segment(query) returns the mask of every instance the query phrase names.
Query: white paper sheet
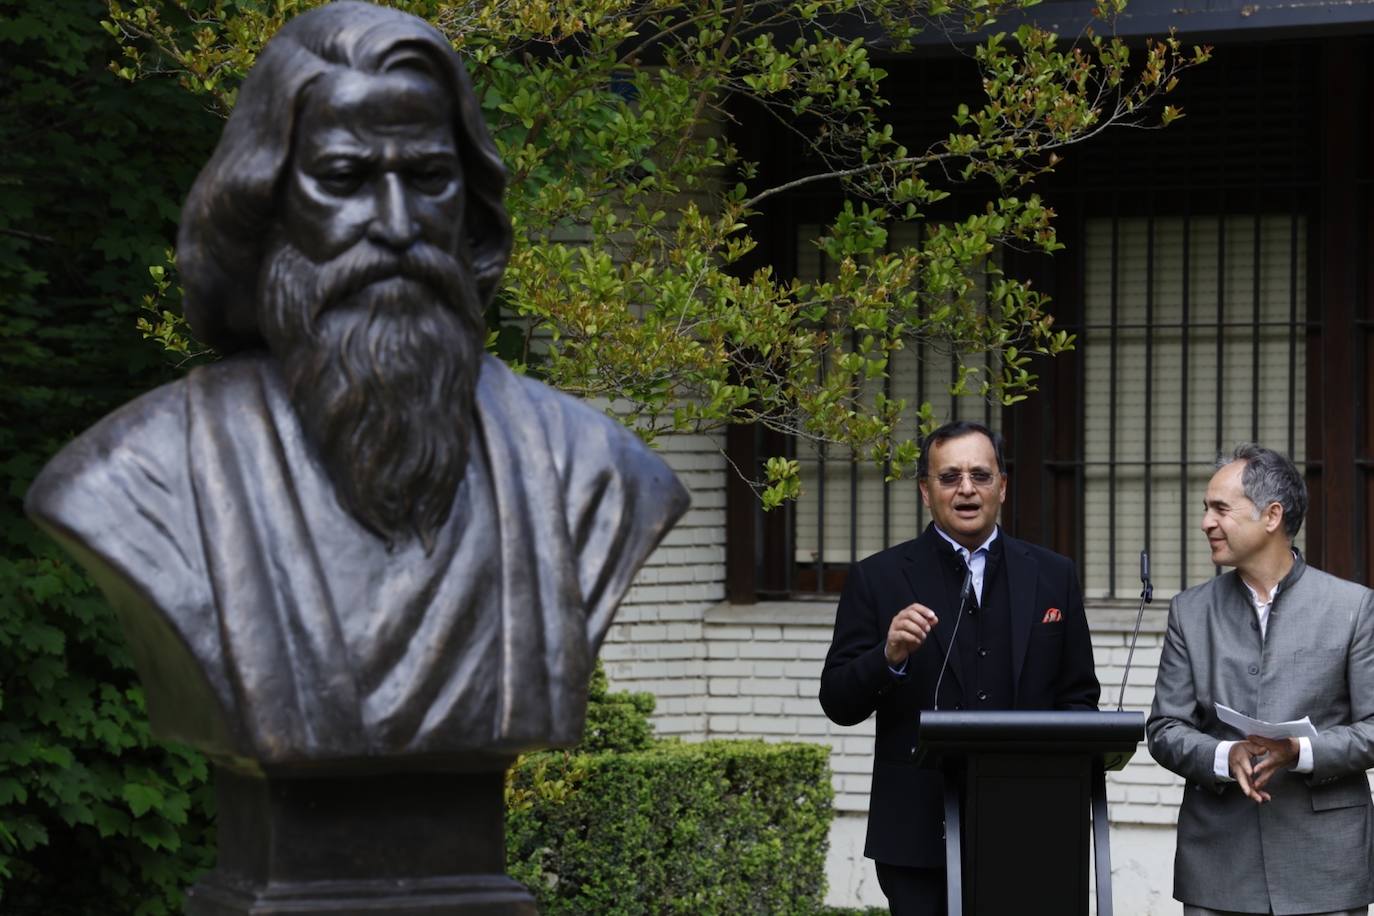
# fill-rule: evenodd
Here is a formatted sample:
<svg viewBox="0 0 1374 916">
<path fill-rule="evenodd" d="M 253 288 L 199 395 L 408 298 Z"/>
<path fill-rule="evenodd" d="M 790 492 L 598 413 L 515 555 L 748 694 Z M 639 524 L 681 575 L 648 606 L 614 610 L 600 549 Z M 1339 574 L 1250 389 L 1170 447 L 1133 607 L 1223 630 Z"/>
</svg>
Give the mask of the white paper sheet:
<svg viewBox="0 0 1374 916">
<path fill-rule="evenodd" d="M 1220 703 L 1214 704 L 1219 719 L 1237 729 L 1244 735 L 1256 735 L 1273 739 L 1293 737 L 1301 737 L 1316 738 L 1318 733 L 1306 715 L 1302 719 L 1277 723 L 1271 723 L 1249 717 Z"/>
</svg>

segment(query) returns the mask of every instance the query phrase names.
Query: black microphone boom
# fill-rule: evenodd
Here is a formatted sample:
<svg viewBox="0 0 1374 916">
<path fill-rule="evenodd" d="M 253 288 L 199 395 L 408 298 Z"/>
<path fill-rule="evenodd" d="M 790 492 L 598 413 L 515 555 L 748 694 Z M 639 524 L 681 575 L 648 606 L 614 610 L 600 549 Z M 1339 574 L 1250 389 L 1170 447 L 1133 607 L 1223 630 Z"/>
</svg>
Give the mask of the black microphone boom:
<svg viewBox="0 0 1374 916">
<path fill-rule="evenodd" d="M 1118 711 L 1123 711 L 1124 693 L 1143 617 L 1143 612 L 1146 604 L 1151 602 L 1153 597 L 1153 589 L 1150 576 L 1149 556 L 1147 550 L 1142 550 L 1140 556 L 1140 575 L 1142 583 L 1142 589 L 1137 617 L 1133 631 L 1127 660 L 1121 684 L 1118 702 Z"/>
<path fill-rule="evenodd" d="M 972 567 L 968 567 L 960 591 L 960 602 L 954 625 L 938 676 L 935 690 L 933 707 L 934 711 L 939 711 L 939 691 L 957 635 L 957 631 L 969 598 L 973 591 Z"/>
</svg>

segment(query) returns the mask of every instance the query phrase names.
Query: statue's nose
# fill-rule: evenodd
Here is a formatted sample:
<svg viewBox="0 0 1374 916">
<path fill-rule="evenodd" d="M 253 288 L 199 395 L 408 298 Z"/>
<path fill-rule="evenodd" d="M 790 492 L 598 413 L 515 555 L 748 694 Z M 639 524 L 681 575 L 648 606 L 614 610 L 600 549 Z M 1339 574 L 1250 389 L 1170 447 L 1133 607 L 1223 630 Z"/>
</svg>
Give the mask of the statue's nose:
<svg viewBox="0 0 1374 916">
<path fill-rule="evenodd" d="M 418 225 L 413 215 L 409 193 L 401 176 L 394 173 L 387 173 L 382 176 L 381 186 L 378 190 L 377 210 L 370 228 L 370 234 L 373 240 L 395 248 L 406 248 L 418 238 Z"/>
</svg>

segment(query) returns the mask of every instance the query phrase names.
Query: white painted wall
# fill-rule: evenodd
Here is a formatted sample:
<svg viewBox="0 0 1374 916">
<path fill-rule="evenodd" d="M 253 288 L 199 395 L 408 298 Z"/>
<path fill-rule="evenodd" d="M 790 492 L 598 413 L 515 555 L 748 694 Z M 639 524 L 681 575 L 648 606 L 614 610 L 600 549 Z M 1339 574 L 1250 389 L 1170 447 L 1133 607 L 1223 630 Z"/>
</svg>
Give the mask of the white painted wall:
<svg viewBox="0 0 1374 916">
<path fill-rule="evenodd" d="M 1175 842 L 1175 831 L 1173 823 L 1149 825 L 1113 822 L 1111 835 L 1112 857 L 1113 909 L 1115 916 L 1180 916 L 1183 906 L 1172 898 L 1172 873 Z"/>
<path fill-rule="evenodd" d="M 658 700 L 654 720 L 657 735 L 699 740 L 706 737 L 705 682 L 706 645 L 702 636 L 705 611 L 723 601 L 725 594 L 725 461 L 720 440 L 706 435 L 661 436 L 655 446 L 691 493 L 691 507 L 648 560 L 623 601 L 600 652 L 609 680 L 615 689 L 652 692 Z"/>
</svg>

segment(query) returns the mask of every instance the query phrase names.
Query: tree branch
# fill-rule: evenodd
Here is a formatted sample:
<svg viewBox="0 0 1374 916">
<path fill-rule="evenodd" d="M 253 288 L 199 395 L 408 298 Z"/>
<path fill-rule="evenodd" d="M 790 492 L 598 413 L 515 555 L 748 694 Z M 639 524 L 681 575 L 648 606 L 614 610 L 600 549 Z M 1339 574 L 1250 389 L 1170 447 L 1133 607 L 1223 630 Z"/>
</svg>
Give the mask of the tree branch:
<svg viewBox="0 0 1374 916">
<path fill-rule="evenodd" d="M 54 244 L 56 240 L 51 237 L 43 235 L 5 227 L 0 227 L 0 235 L 6 235 L 28 241 L 38 242 L 48 244 Z"/>
</svg>

